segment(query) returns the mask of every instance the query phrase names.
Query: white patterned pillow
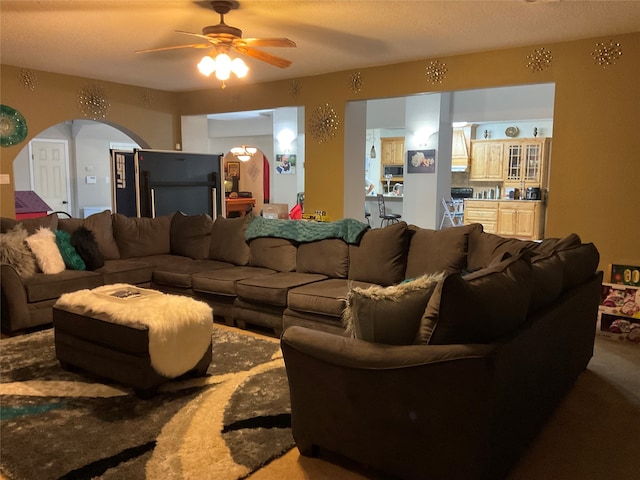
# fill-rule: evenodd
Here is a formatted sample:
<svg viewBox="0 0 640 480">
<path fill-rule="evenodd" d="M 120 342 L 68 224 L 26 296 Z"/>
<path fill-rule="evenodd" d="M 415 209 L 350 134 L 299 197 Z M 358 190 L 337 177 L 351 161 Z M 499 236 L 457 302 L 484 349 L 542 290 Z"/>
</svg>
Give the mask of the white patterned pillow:
<svg viewBox="0 0 640 480">
<path fill-rule="evenodd" d="M 36 257 L 37 264 L 44 274 L 54 274 L 59 273 L 65 270 L 65 263 L 55 241 L 55 234 L 48 228 L 41 227 L 37 229 L 35 234 L 28 236 L 25 240 Z"/>
</svg>

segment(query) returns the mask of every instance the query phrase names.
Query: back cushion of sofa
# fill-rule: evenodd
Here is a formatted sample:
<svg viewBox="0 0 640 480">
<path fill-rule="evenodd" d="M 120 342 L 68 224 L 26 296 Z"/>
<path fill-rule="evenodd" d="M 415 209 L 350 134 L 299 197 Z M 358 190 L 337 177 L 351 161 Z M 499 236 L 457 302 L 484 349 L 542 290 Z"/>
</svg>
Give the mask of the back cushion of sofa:
<svg viewBox="0 0 640 480">
<path fill-rule="evenodd" d="M 184 256 L 199 260 L 208 258 L 209 254 L 211 234 L 213 222 L 212 218 L 208 214 L 192 215 L 186 215 L 181 212 L 176 212 L 171 220 L 170 233 L 170 248 L 172 254 Z"/>
<path fill-rule="evenodd" d="M 296 262 L 297 248 L 292 242 L 286 239 L 269 237 L 262 237 L 251 240 L 249 245 L 250 251 L 250 266 L 267 268 L 281 272 L 291 272 L 296 270 Z"/>
<path fill-rule="evenodd" d="M 340 239 L 325 239 L 319 241 L 303 243 L 298 246 L 297 252 L 296 271 L 303 273 L 315 273 L 327 275 L 331 278 L 346 278 L 348 274 L 349 264 L 349 251 L 348 244 Z"/>
<path fill-rule="evenodd" d="M 73 234 L 78 228 L 82 226 L 90 230 L 93 234 L 99 249 L 105 260 L 113 260 L 121 258 L 119 249 L 114 236 L 112 215 L 111 211 L 107 210 L 102 212 L 94 214 L 84 219 L 72 218 L 61 218 L 58 222 L 58 229 L 68 232 L 69 234 Z"/>
<path fill-rule="evenodd" d="M 503 237 L 498 235 L 487 233 L 479 229 L 475 229 L 470 233 L 469 238 L 467 265 L 467 271 L 472 272 L 485 268 L 494 262 L 503 260 L 509 256 L 515 256 L 524 251 L 534 249 L 538 247 L 538 243 L 536 242 Z"/>
<path fill-rule="evenodd" d="M 557 251 L 556 253 L 560 259 L 563 267 L 563 281 L 562 286 L 564 291 L 586 282 L 592 278 L 598 267 L 599 263 L 599 252 L 593 243 L 589 243 Z"/>
<path fill-rule="evenodd" d="M 531 260 L 532 268 L 532 292 L 529 311 L 534 312 L 552 303 L 562 293 L 563 277 L 563 266 L 561 261 L 557 254 L 553 253 L 550 254 L 534 256 Z"/>
<path fill-rule="evenodd" d="M 413 278 L 426 273 L 453 272 L 459 272 L 467 268 L 468 239 L 471 231 L 483 229 L 481 224 L 471 224 L 471 225 L 449 228 L 442 230 L 434 230 L 422 228 L 413 225 L 409 226 L 410 241 L 406 273 L 406 278 Z"/>
<path fill-rule="evenodd" d="M 170 230 L 173 214 L 154 218 L 135 218 L 115 213 L 113 217 L 114 236 L 122 258 L 128 258 L 152 255 L 170 254 Z"/>
<path fill-rule="evenodd" d="M 28 234 L 33 234 L 41 227 L 48 228 L 54 231 L 57 229 L 59 219 L 57 213 L 53 213 L 46 216 L 27 219 L 16 220 L 11 218 L 3 217 L 0 220 L 0 233 L 6 233 L 20 222 Z"/>
<path fill-rule="evenodd" d="M 441 344 L 468 343 L 490 343 L 512 333 L 526 321 L 531 292 L 531 265 L 526 255 L 518 255 L 479 271 L 464 277 L 457 273 L 447 276 L 438 286 L 427 304 L 415 343 Z"/>
<path fill-rule="evenodd" d="M 217 217 L 212 226 L 209 255 L 210 259 L 229 263 L 242 266 L 249 264 L 250 252 L 248 243 L 246 242 L 245 235 L 248 224 L 253 217 L 252 215 L 247 215 L 243 217 L 231 218 Z"/>
<path fill-rule="evenodd" d="M 358 245 L 349 245 L 349 279 L 378 284 L 384 286 L 396 284 L 404 280 L 407 261 L 407 255 L 409 238 L 407 225 L 404 221 L 386 227 L 368 230 L 364 233 Z"/>
</svg>

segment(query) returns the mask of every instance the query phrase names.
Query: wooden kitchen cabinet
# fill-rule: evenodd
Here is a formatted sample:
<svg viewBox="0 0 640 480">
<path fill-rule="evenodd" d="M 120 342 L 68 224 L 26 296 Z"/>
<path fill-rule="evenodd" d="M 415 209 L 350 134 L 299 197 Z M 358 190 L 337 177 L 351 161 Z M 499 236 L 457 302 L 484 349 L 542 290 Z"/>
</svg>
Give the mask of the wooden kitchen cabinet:
<svg viewBox="0 0 640 480">
<path fill-rule="evenodd" d="M 471 164 L 469 180 L 476 181 L 480 181 L 495 180 L 502 181 L 504 177 L 504 155 L 505 144 L 503 141 L 491 140 L 473 140 L 471 148 Z"/>
<path fill-rule="evenodd" d="M 546 185 L 550 144 L 550 138 L 532 138 L 527 139 L 511 140 L 506 141 L 505 150 L 505 175 L 504 177 L 505 187 L 510 186 L 523 189 L 530 187 L 543 187 Z"/>
<path fill-rule="evenodd" d="M 544 214 L 542 202 L 538 201 L 500 201 L 498 204 L 498 226 L 497 233 L 503 236 L 516 237 L 521 239 L 538 240 L 543 238 L 544 222 Z"/>
<path fill-rule="evenodd" d="M 484 200 L 466 199 L 464 205 L 464 224 L 479 223 L 483 225 L 485 232 L 510 237 L 529 240 L 538 240 L 544 237 L 544 208 L 541 201 L 493 200 Z"/>
<path fill-rule="evenodd" d="M 484 200 L 477 200 L 469 199 L 464 201 L 464 218 L 463 223 L 466 225 L 474 223 L 479 223 L 483 225 L 485 233 L 497 233 L 498 229 L 498 201 Z"/>
<path fill-rule="evenodd" d="M 404 165 L 404 137 L 388 137 L 384 138 L 381 138 L 381 165 Z"/>
</svg>

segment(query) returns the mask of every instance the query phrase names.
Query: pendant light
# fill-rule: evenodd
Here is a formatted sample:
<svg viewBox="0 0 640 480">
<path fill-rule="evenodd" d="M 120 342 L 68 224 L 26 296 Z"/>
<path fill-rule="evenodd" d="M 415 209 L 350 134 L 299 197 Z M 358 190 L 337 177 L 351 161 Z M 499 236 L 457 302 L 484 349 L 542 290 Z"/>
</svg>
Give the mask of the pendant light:
<svg viewBox="0 0 640 480">
<path fill-rule="evenodd" d="M 370 151 L 370 158 L 376 158 L 376 152 L 375 147 L 373 144 Z"/>
</svg>

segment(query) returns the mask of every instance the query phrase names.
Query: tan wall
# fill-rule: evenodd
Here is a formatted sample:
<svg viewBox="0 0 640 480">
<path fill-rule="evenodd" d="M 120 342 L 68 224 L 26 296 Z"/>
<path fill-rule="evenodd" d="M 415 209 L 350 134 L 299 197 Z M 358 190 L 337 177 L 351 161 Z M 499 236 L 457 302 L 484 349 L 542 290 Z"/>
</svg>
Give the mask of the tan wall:
<svg viewBox="0 0 640 480">
<path fill-rule="evenodd" d="M 592 54 L 598 42 L 611 40 L 607 37 L 440 58 L 448 70 L 442 84 L 432 85 L 424 76 L 431 59 L 359 70 L 363 83 L 359 93 L 351 91 L 349 79 L 356 70 L 298 79 L 299 94 L 291 94 L 292 80 L 235 87 L 231 81 L 223 91 L 218 85 L 210 90 L 175 94 L 152 92 L 163 106 L 149 111 L 138 105 L 142 89 L 110 84 L 117 91 L 108 119 L 127 127 L 141 136 L 154 148 L 171 148 L 180 141 L 174 115 L 189 115 L 301 105 L 305 107 L 306 136 L 305 155 L 305 193 L 307 210 L 325 209 L 332 218 L 341 218 L 344 194 L 339 185 L 343 184 L 344 114 L 346 101 L 410 95 L 423 92 L 450 91 L 538 83 L 555 82 L 556 88 L 550 194 L 546 236 L 563 236 L 571 232 L 577 232 L 584 241 L 594 242 L 601 253 L 601 268 L 610 263 L 640 264 L 640 166 L 634 137 L 640 121 L 640 32 L 615 37 L 614 41 L 620 42 L 623 54 L 615 65 L 604 68 L 594 64 Z M 74 77 L 46 76 L 55 86 L 41 80 L 38 93 L 25 91 L 21 86 L 5 87 L 6 81 L 15 82 L 16 70 L 8 72 L 2 67 L 2 102 L 22 110 L 35 133 L 60 121 L 79 116 L 74 98 L 82 80 Z M 317 143 L 309 133 L 309 123 L 315 109 L 328 102 L 337 112 L 340 125 L 332 141 Z M 543 72 L 533 72 L 527 66 L 527 56 L 541 46 L 552 53 L 552 66 Z M 21 146 L 2 150 L 2 173 L 10 172 L 12 159 Z M 2 188 L 2 213 L 9 211 L 4 205 L 12 196 L 12 189 Z"/>
<path fill-rule="evenodd" d="M 19 78 L 21 69 L 11 66 L 1 65 L 1 99 L 2 103 L 18 110 L 25 118 L 28 128 L 28 138 L 18 145 L 0 149 L 0 173 L 10 174 L 11 185 L 0 185 L 0 215 L 13 217 L 15 213 L 13 194 L 13 160 L 31 139 L 47 128 L 65 121 L 84 117 L 78 105 L 78 92 L 88 85 L 94 83 L 102 87 L 110 105 L 106 118 L 102 120 L 130 135 L 141 145 L 158 149 L 173 149 L 179 140 L 180 120 L 176 113 L 176 95 L 171 93 L 106 82 L 99 82 L 79 77 L 60 75 L 36 71 L 37 84 L 33 91 L 24 88 Z"/>
<path fill-rule="evenodd" d="M 592 55 L 598 42 L 609 42 L 609 37 L 439 58 L 448 68 L 443 84 L 433 85 L 426 80 L 425 69 L 431 59 L 388 66 L 348 71 L 299 79 L 300 93 L 296 96 L 290 95 L 291 81 L 241 87 L 228 84 L 227 88 L 180 94 L 179 107 L 184 114 L 212 113 L 294 105 L 304 105 L 306 126 L 305 165 L 305 208 L 310 211 L 325 209 L 332 218 L 341 218 L 344 194 L 339 187 L 343 182 L 344 118 L 345 101 L 401 96 L 431 91 L 449 91 L 550 82 L 556 83 L 550 194 L 546 235 L 560 237 L 576 231 L 584 241 L 595 243 L 601 254 L 601 269 L 611 263 L 640 264 L 640 160 L 635 140 L 636 131 L 640 122 L 640 33 L 632 33 L 612 39 L 621 44 L 623 54 L 615 65 L 604 68 L 595 64 Z M 333 141 L 321 144 L 315 142 L 309 132 L 309 122 L 315 108 L 329 102 L 336 110 L 342 123 Z M 540 73 L 527 68 L 527 56 L 542 47 L 551 52 L 553 65 Z M 348 79 L 357 70 L 361 73 L 363 83 L 360 93 L 352 93 Z"/>
</svg>

